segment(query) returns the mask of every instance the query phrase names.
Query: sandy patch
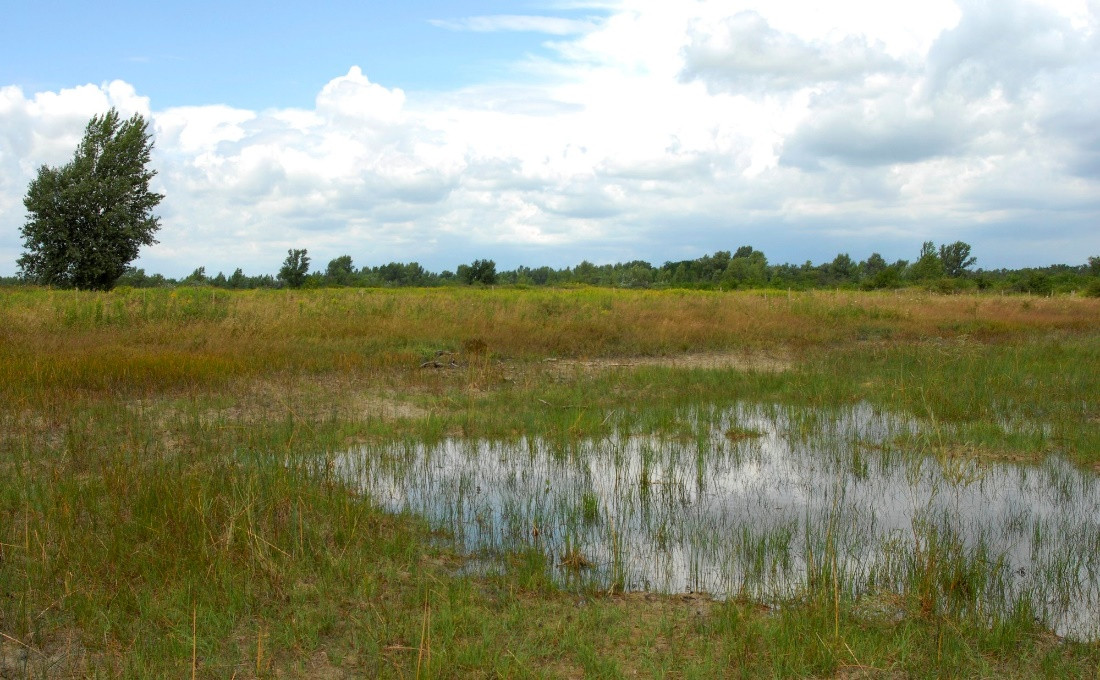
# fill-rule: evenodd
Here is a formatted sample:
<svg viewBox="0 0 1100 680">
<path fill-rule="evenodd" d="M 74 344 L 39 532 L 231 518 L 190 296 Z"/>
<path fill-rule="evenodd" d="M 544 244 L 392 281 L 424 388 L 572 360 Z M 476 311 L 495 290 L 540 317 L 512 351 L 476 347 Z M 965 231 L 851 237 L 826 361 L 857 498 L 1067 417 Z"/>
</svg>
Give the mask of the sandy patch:
<svg viewBox="0 0 1100 680">
<path fill-rule="evenodd" d="M 430 415 L 430 410 L 392 396 L 385 396 L 365 394 L 351 396 L 347 405 L 351 416 L 380 418 L 384 420 L 410 419 L 414 420 L 426 418 Z"/>
<path fill-rule="evenodd" d="M 6 446 L 15 447 L 21 445 L 20 439 L 26 436 L 26 442 L 32 445 L 53 448 L 59 448 L 63 442 L 64 432 L 61 426 L 44 415 L 30 410 L 0 414 L 0 443 Z"/>
<path fill-rule="evenodd" d="M 610 370 L 618 368 L 661 367 L 692 369 L 780 372 L 792 369 L 794 364 L 790 359 L 776 354 L 741 352 L 728 352 L 724 353 L 697 353 L 680 355 L 606 358 L 586 360 L 560 359 L 548 359 L 543 362 L 564 370 L 573 370 L 577 368 L 594 371 Z"/>
<path fill-rule="evenodd" d="M 25 642 L 9 635 L 0 633 L 0 678 L 65 677 L 84 677 L 87 670 L 87 654 L 75 630 L 63 630 L 52 634 L 44 644 L 38 645 L 33 642 Z"/>
<path fill-rule="evenodd" d="M 292 417 L 307 420 L 327 416 L 334 407 L 340 416 L 353 420 L 378 419 L 382 420 L 417 419 L 429 417 L 430 411 L 389 390 L 366 390 L 351 383 L 329 379 L 319 379 L 286 384 L 260 380 L 247 383 L 226 395 L 227 406 L 202 408 L 197 415 L 200 424 L 205 427 L 248 425 Z M 139 417 L 151 418 L 154 423 L 162 427 L 193 418 L 195 414 L 186 407 L 161 400 L 139 400 L 127 402 L 126 408 Z"/>
</svg>

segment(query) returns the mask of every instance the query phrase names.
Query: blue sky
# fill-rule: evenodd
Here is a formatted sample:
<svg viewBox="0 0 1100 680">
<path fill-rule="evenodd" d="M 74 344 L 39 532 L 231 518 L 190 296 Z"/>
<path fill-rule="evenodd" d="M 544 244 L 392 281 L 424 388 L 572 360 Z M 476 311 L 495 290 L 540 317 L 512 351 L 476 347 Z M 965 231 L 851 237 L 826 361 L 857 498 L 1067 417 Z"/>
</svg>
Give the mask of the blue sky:
<svg viewBox="0 0 1100 680">
<path fill-rule="evenodd" d="M 545 34 L 534 32 L 458 32 L 432 24 L 470 17 L 521 13 L 546 15 L 550 7 L 520 2 L 321 2 L 317 3 L 205 2 L 187 3 L 118 2 L 114 3 L 24 2 L 7 7 L 0 35 L 0 83 L 20 86 L 28 93 L 123 79 L 161 107 L 209 104 L 224 104 L 255 109 L 311 105 L 320 86 L 354 65 L 360 65 L 376 83 L 408 90 L 442 90 L 505 77 L 511 64 L 526 53 L 544 53 Z M 597 8 L 553 9 L 552 16 L 582 18 L 600 13 Z"/>
<path fill-rule="evenodd" d="M 656 263 L 754 244 L 774 262 L 826 261 L 845 251 L 858 261 L 877 251 L 889 259 L 915 259 L 923 241 L 968 241 L 984 267 L 1081 263 L 1100 252 L 1100 6 L 1095 0 L 925 0 L 918 2 L 768 0 L 549 0 L 545 2 L 322 3 L 284 8 L 258 3 L 163 5 L 143 3 L 15 3 L 0 26 L 0 275 L 13 274 L 21 248 L 22 196 L 37 167 L 67 162 L 89 117 L 112 106 L 150 117 L 156 137 L 156 189 L 162 192 L 160 243 L 144 250 L 137 265 L 177 277 L 203 265 L 210 271 L 274 272 L 289 248 L 308 248 L 316 267 L 346 253 L 360 266 L 415 260 L 436 271 L 487 256 L 503 267 L 644 259 Z"/>
</svg>

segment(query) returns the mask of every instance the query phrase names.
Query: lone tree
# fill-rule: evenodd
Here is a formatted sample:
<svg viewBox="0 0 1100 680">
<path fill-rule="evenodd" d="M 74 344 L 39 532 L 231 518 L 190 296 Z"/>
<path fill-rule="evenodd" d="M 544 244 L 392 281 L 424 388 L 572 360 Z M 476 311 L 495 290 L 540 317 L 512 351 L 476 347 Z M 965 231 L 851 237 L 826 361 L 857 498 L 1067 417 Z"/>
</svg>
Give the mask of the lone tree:
<svg viewBox="0 0 1100 680">
<path fill-rule="evenodd" d="M 38 284 L 99 290 L 109 290 L 136 257 L 141 246 L 157 243 L 153 237 L 161 224 L 152 212 L 164 196 L 150 191 L 149 184 L 156 172 L 148 168 L 153 145 L 147 122 L 139 113 L 124 121 L 113 107 L 107 114 L 92 116 L 71 162 L 57 169 L 43 165 L 29 187 L 23 202 L 30 216 L 21 230 L 26 252 L 17 260 L 24 279 Z"/>
<path fill-rule="evenodd" d="M 952 244 L 940 246 L 939 253 L 945 274 L 950 277 L 959 277 L 964 276 L 969 268 L 977 262 L 977 258 L 970 256 L 971 246 L 964 242 L 958 241 Z"/>
<path fill-rule="evenodd" d="M 304 284 L 308 271 L 310 260 L 305 249 L 290 249 L 278 274 L 278 280 L 282 281 L 288 288 L 299 288 Z"/>
</svg>

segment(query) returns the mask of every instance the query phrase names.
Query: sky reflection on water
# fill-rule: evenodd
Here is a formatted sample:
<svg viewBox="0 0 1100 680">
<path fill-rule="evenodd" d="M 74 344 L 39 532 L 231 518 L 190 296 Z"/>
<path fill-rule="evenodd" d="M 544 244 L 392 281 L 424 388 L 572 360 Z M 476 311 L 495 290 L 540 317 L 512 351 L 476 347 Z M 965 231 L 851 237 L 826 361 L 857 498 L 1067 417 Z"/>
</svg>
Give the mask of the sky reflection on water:
<svg viewBox="0 0 1100 680">
<path fill-rule="evenodd" d="M 1028 597 L 1034 614 L 1060 634 L 1089 639 L 1100 638 L 1100 492 L 1096 477 L 1053 456 L 1040 466 L 980 465 L 966 459 L 937 457 L 897 445 L 916 431 L 916 423 L 862 406 L 827 412 L 777 406 L 742 405 L 729 409 L 694 409 L 681 414 L 688 436 L 614 436 L 599 440 L 553 441 L 532 437 L 512 442 L 448 439 L 435 444 L 367 445 L 345 453 L 339 467 L 383 508 L 416 513 L 448 532 L 463 551 L 481 556 L 538 545 L 557 565 L 576 550 L 592 565 L 584 570 L 556 569 L 563 583 L 667 592 L 708 592 L 718 597 L 745 595 L 764 602 L 779 602 L 804 590 L 808 576 L 834 555 L 843 589 L 857 595 L 879 589 L 903 593 L 916 556 L 933 545 L 954 547 L 968 560 L 985 567 L 980 606 L 1003 612 Z"/>
</svg>

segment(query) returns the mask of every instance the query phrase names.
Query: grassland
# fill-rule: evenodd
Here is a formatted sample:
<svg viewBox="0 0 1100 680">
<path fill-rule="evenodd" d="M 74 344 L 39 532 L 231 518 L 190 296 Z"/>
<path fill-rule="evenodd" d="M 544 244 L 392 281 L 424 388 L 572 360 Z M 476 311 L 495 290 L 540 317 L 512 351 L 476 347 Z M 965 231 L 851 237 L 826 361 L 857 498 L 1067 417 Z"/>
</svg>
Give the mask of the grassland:
<svg viewBox="0 0 1100 680">
<path fill-rule="evenodd" d="M 362 442 L 437 441 L 442 438 L 597 438 L 615 431 L 660 433 L 675 427 L 674 411 L 685 406 L 760 402 L 824 408 L 864 402 L 927 422 L 910 447 L 945 457 L 1037 463 L 1053 453 L 1095 472 L 1100 463 L 1100 299 L 936 295 L 920 293 L 730 293 L 596 290 L 345 290 L 232 292 L 200 289 L 94 292 L 0 289 L 0 676 L 261 677 L 682 676 L 686 677 L 1097 676 L 1100 645 L 1058 639 L 1023 612 L 993 619 L 961 609 L 931 606 L 922 587 L 879 595 L 906 615 L 883 618 L 874 603 L 840 597 L 824 585 L 779 608 L 693 596 L 563 591 L 537 545 L 501 558 L 501 570 L 478 576 L 419 518 L 385 513 L 333 472 L 332 455 Z"/>
</svg>

